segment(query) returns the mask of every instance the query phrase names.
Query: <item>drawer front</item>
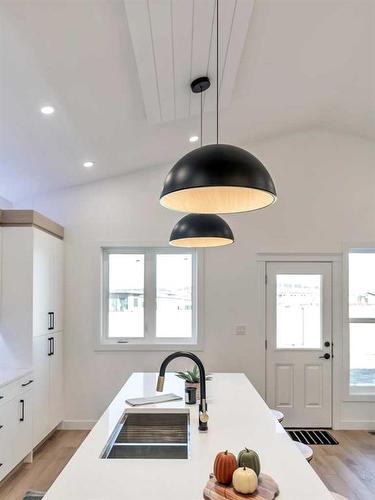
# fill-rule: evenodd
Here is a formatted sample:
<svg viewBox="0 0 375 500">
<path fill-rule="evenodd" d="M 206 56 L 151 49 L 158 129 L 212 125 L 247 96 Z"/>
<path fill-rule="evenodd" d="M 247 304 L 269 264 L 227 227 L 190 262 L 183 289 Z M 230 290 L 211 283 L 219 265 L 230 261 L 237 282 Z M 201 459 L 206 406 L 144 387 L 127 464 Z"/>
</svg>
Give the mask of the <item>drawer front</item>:
<svg viewBox="0 0 375 500">
<path fill-rule="evenodd" d="M 27 390 L 31 389 L 33 385 L 33 379 L 32 372 L 29 372 L 28 374 L 4 386 L 0 387 L 0 406 L 10 401 L 15 397 L 17 397 Z"/>
<path fill-rule="evenodd" d="M 0 476 L 0 481 L 10 472 L 13 467 L 13 456 L 12 437 L 14 433 L 13 430 L 14 426 L 12 420 L 12 410 L 11 403 L 5 404 L 0 408 Z"/>
<path fill-rule="evenodd" d="M 31 390 L 34 384 L 33 374 L 29 372 L 29 374 L 25 376 L 17 381 L 17 385 L 16 396 L 17 396 L 27 391 Z"/>
<path fill-rule="evenodd" d="M 8 402 L 16 396 L 17 392 L 17 386 L 15 382 L 6 385 L 2 387 L 0 387 L 0 405 L 2 405 Z"/>
</svg>

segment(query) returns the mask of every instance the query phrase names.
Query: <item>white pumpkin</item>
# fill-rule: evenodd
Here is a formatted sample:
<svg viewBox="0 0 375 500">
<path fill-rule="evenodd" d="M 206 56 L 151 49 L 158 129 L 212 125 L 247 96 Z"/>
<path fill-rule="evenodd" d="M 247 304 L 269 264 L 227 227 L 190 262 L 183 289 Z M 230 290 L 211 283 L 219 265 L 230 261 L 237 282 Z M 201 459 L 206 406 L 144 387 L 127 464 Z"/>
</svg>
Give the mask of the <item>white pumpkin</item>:
<svg viewBox="0 0 375 500">
<path fill-rule="evenodd" d="M 258 485 L 258 481 L 256 473 L 252 469 L 245 467 L 240 467 L 235 470 L 232 478 L 233 486 L 236 491 L 243 494 L 251 494 L 256 490 Z"/>
</svg>

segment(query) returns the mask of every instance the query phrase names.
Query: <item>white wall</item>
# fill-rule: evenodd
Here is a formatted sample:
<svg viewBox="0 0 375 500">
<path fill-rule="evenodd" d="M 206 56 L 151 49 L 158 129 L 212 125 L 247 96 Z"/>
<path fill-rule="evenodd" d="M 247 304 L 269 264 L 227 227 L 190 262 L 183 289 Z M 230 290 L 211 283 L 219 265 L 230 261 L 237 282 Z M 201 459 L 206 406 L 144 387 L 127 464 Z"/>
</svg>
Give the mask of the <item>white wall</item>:
<svg viewBox="0 0 375 500">
<path fill-rule="evenodd" d="M 9 209 L 13 207 L 13 206 L 12 202 L 11 202 L 5 198 L 4 198 L 0 196 L 0 209 Z"/>
<path fill-rule="evenodd" d="M 207 250 L 205 260 L 205 347 L 202 357 L 209 371 L 244 371 L 260 391 L 264 391 L 264 338 L 257 325 L 260 300 L 257 285 L 256 252 L 341 252 L 345 242 L 375 241 L 375 149 L 373 143 L 356 137 L 335 135 L 327 132 L 311 131 L 283 137 L 277 140 L 252 145 L 248 148 L 258 155 L 269 169 L 277 187 L 279 199 L 276 205 L 262 211 L 226 217 L 235 233 L 236 243 L 232 247 Z M 66 418 L 71 421 L 96 419 L 131 372 L 135 370 L 158 370 L 164 352 L 94 352 L 94 335 L 99 327 L 99 248 L 101 244 L 155 245 L 167 243 L 170 230 L 180 215 L 160 207 L 158 197 L 168 167 L 151 169 L 134 174 L 48 194 L 19 204 L 20 208 L 35 208 L 66 227 L 66 322 L 65 340 L 66 384 Z M 374 403 L 343 405 L 344 419 L 375 421 Z M 237 324 L 247 325 L 248 336 L 233 336 Z"/>
</svg>

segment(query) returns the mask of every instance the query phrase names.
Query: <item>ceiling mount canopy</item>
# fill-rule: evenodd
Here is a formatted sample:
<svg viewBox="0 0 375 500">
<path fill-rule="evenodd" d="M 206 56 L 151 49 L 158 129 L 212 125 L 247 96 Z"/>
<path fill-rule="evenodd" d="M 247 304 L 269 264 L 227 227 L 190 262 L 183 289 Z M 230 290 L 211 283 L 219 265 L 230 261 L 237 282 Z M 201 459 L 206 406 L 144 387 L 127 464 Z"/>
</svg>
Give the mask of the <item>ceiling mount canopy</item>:
<svg viewBox="0 0 375 500">
<path fill-rule="evenodd" d="M 216 71 L 217 75 L 216 96 L 216 144 L 203 146 L 201 140 L 201 147 L 188 153 L 177 162 L 167 175 L 160 198 L 160 202 L 163 206 L 177 211 L 206 214 L 219 213 L 234 213 L 251 211 L 269 206 L 276 201 L 276 190 L 272 179 L 265 166 L 254 156 L 244 149 L 231 145 L 219 144 L 219 55 L 218 51 L 219 25 L 219 2 L 216 0 Z M 202 77 L 192 81 L 191 88 L 193 92 L 201 93 L 209 87 L 209 81 L 207 77 Z M 201 117 L 202 115 L 202 100 L 201 102 Z"/>
<path fill-rule="evenodd" d="M 229 226 L 224 219 L 214 214 L 188 214 L 178 221 L 171 233 L 169 242 L 172 246 L 181 247 L 190 247 L 195 248 L 224 246 L 234 243 L 234 236 Z"/>
</svg>

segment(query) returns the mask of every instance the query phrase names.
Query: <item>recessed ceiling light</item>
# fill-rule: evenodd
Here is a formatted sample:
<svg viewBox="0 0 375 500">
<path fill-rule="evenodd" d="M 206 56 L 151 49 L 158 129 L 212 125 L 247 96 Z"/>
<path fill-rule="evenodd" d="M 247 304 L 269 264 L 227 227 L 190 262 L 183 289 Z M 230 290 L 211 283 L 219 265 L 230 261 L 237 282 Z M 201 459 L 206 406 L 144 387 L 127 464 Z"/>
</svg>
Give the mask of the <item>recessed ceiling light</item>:
<svg viewBox="0 0 375 500">
<path fill-rule="evenodd" d="M 41 108 L 40 110 L 42 114 L 49 115 L 54 113 L 55 112 L 55 108 L 53 106 L 47 105 L 42 107 Z"/>
<path fill-rule="evenodd" d="M 94 166 L 94 162 L 92 161 L 87 161 L 83 163 L 83 166 L 87 168 L 90 168 Z"/>
<path fill-rule="evenodd" d="M 193 137 L 192 135 L 189 139 L 190 142 L 193 143 L 198 141 L 199 139 L 199 137 L 195 135 Z"/>
</svg>

